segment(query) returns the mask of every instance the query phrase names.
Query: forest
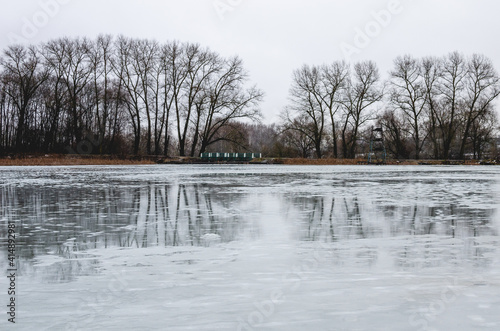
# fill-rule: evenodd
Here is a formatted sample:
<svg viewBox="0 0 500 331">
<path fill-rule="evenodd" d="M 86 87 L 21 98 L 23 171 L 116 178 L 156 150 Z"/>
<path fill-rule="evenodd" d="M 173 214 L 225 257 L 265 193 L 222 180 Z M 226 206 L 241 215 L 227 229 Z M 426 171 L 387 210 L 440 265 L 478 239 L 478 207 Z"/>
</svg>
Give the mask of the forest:
<svg viewBox="0 0 500 331">
<path fill-rule="evenodd" d="M 363 157 L 368 152 L 372 127 L 383 128 L 385 146 L 389 156 L 398 159 L 472 159 L 495 158 L 497 154 L 498 123 L 495 102 L 500 92 L 500 79 L 490 59 L 480 54 L 466 55 L 456 52 L 440 57 L 417 58 L 410 55 L 396 57 L 386 79 L 382 78 L 376 63 L 368 61 L 351 64 L 341 61 L 320 65 L 305 64 L 292 73 L 288 100 L 277 123 L 263 123 L 261 104 L 265 96 L 263 91 L 251 83 L 243 62 L 238 56 L 226 57 L 198 44 L 176 41 L 161 43 L 151 40 L 101 35 L 95 39 L 81 38 L 60 38 L 37 45 L 11 45 L 0 54 L 0 156 L 29 153 L 181 156 L 196 156 L 204 152 L 260 152 L 266 157 L 347 158 Z"/>
</svg>

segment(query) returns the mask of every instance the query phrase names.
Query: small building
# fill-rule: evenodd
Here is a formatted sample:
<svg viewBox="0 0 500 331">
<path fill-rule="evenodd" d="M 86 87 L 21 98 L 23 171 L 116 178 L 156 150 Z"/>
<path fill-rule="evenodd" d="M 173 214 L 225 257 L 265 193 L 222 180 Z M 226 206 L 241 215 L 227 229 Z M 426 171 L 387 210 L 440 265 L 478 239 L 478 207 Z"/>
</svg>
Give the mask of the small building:
<svg viewBox="0 0 500 331">
<path fill-rule="evenodd" d="M 200 158 L 205 161 L 211 162 L 222 161 L 228 161 L 245 162 L 262 157 L 262 153 L 201 153 Z"/>
</svg>

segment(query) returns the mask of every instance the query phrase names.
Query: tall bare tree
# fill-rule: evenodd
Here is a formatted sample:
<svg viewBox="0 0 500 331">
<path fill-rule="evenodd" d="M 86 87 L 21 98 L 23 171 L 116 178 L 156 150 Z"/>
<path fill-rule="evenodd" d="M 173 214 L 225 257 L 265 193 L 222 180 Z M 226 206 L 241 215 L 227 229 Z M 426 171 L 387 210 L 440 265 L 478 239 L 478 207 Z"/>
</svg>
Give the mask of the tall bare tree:
<svg viewBox="0 0 500 331">
<path fill-rule="evenodd" d="M 462 97 L 462 93 L 465 87 L 465 80 L 467 76 L 467 65 L 464 56 L 457 52 L 449 54 L 443 61 L 441 81 L 437 88 L 443 97 L 439 106 L 439 110 L 436 114 L 443 144 L 442 157 L 447 159 L 451 157 L 452 146 L 456 138 L 460 123 L 460 113 L 464 105 L 464 101 Z"/>
<path fill-rule="evenodd" d="M 302 134 L 307 135 L 314 145 L 317 159 L 323 156 L 322 149 L 322 143 L 324 138 L 326 121 L 327 121 L 328 111 L 321 100 L 322 96 L 320 91 L 322 76 L 320 68 L 315 66 L 304 65 L 293 73 L 293 78 L 292 85 L 290 89 L 290 98 L 291 104 L 289 110 L 300 115 L 299 116 L 303 115 L 306 125 L 300 128 L 294 126 L 296 130 L 300 130 Z M 293 117 L 287 116 L 287 122 L 293 123 Z"/>
<path fill-rule="evenodd" d="M 342 152 L 344 157 L 349 158 L 354 158 L 356 153 L 360 130 L 361 126 L 370 120 L 375 118 L 375 111 L 374 107 L 376 103 L 382 100 L 383 94 L 383 90 L 380 84 L 380 77 L 378 69 L 375 63 L 370 61 L 355 64 L 353 73 L 348 81 L 346 91 L 341 102 L 343 110 L 343 121 L 341 134 L 342 142 Z"/>
<path fill-rule="evenodd" d="M 199 44 L 185 44 L 184 67 L 186 71 L 186 75 L 183 86 L 181 87 L 182 95 L 182 103 L 176 105 L 177 128 L 179 149 L 179 154 L 184 157 L 188 148 L 188 136 L 194 116 L 196 121 L 196 112 L 204 101 L 199 100 L 205 98 L 205 87 L 211 76 L 219 70 L 219 56 L 207 49 L 203 49 Z"/>
<path fill-rule="evenodd" d="M 48 129 L 45 135 L 45 150 L 49 152 L 54 149 L 58 140 L 56 137 L 60 132 L 62 128 L 62 124 L 65 114 L 64 114 L 68 107 L 68 90 L 65 81 L 66 52 L 68 51 L 68 43 L 61 39 L 50 41 L 42 46 L 42 54 L 44 58 L 44 64 L 50 72 L 50 76 L 47 82 L 45 90 L 43 94 L 46 101 L 44 101 L 49 123 L 48 124 Z M 65 142 L 70 143 L 69 140 Z"/>
<path fill-rule="evenodd" d="M 181 119 L 182 89 L 186 81 L 188 72 L 184 57 L 185 49 L 184 45 L 176 41 L 165 44 L 162 57 L 163 57 L 165 61 L 164 72 L 165 82 L 163 93 L 164 93 L 164 105 L 166 113 L 165 120 L 166 130 L 164 144 L 164 154 L 168 155 L 168 148 L 170 144 L 170 135 L 168 132 L 169 119 L 171 110 L 175 112 L 177 123 Z M 177 133 L 179 133 L 179 126 L 177 125 Z"/>
<path fill-rule="evenodd" d="M 90 43 L 89 52 L 89 58 L 92 75 L 92 85 L 95 101 L 95 122 L 96 132 L 98 136 L 98 145 L 99 153 L 103 153 L 105 139 L 108 134 L 108 129 L 114 126 L 110 123 L 113 121 L 112 112 L 113 95 L 112 91 L 114 87 L 115 79 L 112 64 L 114 54 L 113 43 L 113 37 L 109 35 L 100 35 L 95 41 Z"/>
<path fill-rule="evenodd" d="M 464 127 L 461 140 L 459 154 L 459 159 L 464 157 L 466 145 L 470 137 L 471 130 L 477 121 L 486 117 L 487 113 L 491 110 L 492 102 L 497 98 L 500 93 L 500 78 L 494 68 L 491 60 L 482 55 L 474 54 L 467 62 L 467 73 L 465 78 L 464 95 L 465 101 L 462 118 Z"/>
<path fill-rule="evenodd" d="M 319 95 L 320 95 L 322 105 L 327 109 L 330 116 L 330 121 L 332 129 L 333 155 L 336 159 L 338 156 L 338 151 L 337 142 L 338 140 L 336 115 L 341 105 L 340 101 L 348 80 L 350 73 L 350 67 L 343 61 L 341 62 L 335 62 L 329 65 L 323 65 L 321 68 L 322 77 Z"/>
<path fill-rule="evenodd" d="M 142 87 L 140 81 L 140 77 L 135 70 L 134 53 L 133 54 L 134 41 L 121 35 L 116 41 L 115 50 L 116 54 L 113 62 L 113 69 L 124 89 L 123 101 L 126 103 L 133 131 L 134 138 L 133 147 L 133 153 L 138 155 L 139 151 L 142 131 L 141 128 L 141 112 L 142 108 L 141 99 Z"/>
<path fill-rule="evenodd" d="M 201 107 L 206 111 L 203 115 L 203 121 L 198 132 L 198 125 L 196 125 L 195 134 L 195 140 L 200 132 L 201 143 L 200 152 L 203 153 L 207 147 L 216 142 L 222 140 L 229 140 L 224 136 L 219 134 L 224 127 L 233 127 L 237 132 L 241 127 L 233 124 L 237 121 L 247 119 L 254 120 L 260 120 L 261 114 L 258 106 L 265 94 L 255 86 L 247 88 L 248 74 L 244 69 L 242 60 L 236 56 L 227 60 L 222 61 L 220 68 L 211 79 L 211 83 L 207 88 L 206 93 L 206 105 Z M 194 141 L 191 155 L 194 156 L 193 152 L 196 145 Z"/>
<path fill-rule="evenodd" d="M 424 129 L 424 123 L 426 116 L 426 98 L 424 82 L 423 83 L 422 67 L 420 61 L 407 54 L 406 56 L 396 58 L 393 69 L 390 73 L 390 81 L 389 100 L 391 104 L 396 110 L 401 112 L 403 116 L 403 120 L 406 121 L 411 129 L 410 133 L 413 139 L 414 144 L 415 158 L 418 160 L 426 139 L 426 135 Z"/>
<path fill-rule="evenodd" d="M 439 116 L 440 106 L 440 97 L 441 95 L 438 88 L 442 73 L 442 60 L 434 57 L 428 57 L 423 59 L 421 65 L 425 92 L 426 102 L 429 117 L 428 122 L 428 135 L 432 143 L 432 153 L 435 159 L 440 158 L 442 149 L 441 138 L 439 131 L 441 121 Z"/>
<path fill-rule="evenodd" d="M 34 46 L 27 47 L 21 46 L 10 46 L 5 50 L 3 58 L 0 58 L 3 69 L 3 90 L 5 94 L 9 96 L 17 112 L 17 129 L 15 143 L 16 151 L 24 151 L 24 139 L 26 134 L 25 129 L 27 124 L 26 119 L 38 90 L 48 77 L 48 72 L 41 62 L 41 57 L 38 48 Z"/>
<path fill-rule="evenodd" d="M 70 143 L 77 143 L 83 140 L 86 129 L 82 120 L 84 116 L 85 106 L 80 103 L 80 98 L 90 81 L 91 71 L 89 53 L 89 40 L 85 38 L 79 38 L 75 39 L 63 38 L 58 41 L 64 45 L 65 51 L 62 55 L 63 66 L 61 66 L 64 80 L 66 87 L 68 96 L 69 124 L 68 138 Z"/>
</svg>

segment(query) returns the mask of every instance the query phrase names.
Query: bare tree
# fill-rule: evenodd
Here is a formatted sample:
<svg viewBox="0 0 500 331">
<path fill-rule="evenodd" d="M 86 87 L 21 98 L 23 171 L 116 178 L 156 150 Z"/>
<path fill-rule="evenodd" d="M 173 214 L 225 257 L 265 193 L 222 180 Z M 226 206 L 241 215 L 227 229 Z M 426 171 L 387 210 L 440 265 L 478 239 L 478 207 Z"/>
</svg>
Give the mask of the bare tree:
<svg viewBox="0 0 500 331">
<path fill-rule="evenodd" d="M 48 71 L 42 65 L 39 51 L 36 47 L 10 46 L 4 53 L 1 63 L 3 70 L 3 89 L 4 93 L 10 97 L 12 103 L 17 111 L 17 129 L 15 143 L 16 151 L 24 151 L 24 144 L 26 121 L 31 104 L 36 96 L 37 91 L 48 77 Z"/>
<path fill-rule="evenodd" d="M 146 116 L 146 154 L 152 155 L 152 144 L 153 122 L 158 118 L 160 85 L 159 75 L 162 70 L 157 68 L 155 76 L 155 68 L 157 65 L 159 46 L 156 41 L 142 40 L 134 40 L 131 44 L 131 65 L 129 73 L 135 77 L 136 81 L 133 86 L 133 90 L 137 99 L 137 104 L 140 110 L 142 109 Z M 155 134 L 158 134 L 157 123 L 155 124 Z"/>
<path fill-rule="evenodd" d="M 313 129 L 307 127 L 313 125 L 304 113 L 292 118 L 285 111 L 284 117 L 285 119 L 281 134 L 281 139 L 287 148 L 297 152 L 293 153 L 288 153 L 288 156 L 298 156 L 304 158 L 310 157 L 315 148 L 314 142 L 308 134 Z"/>
<path fill-rule="evenodd" d="M 166 44 L 163 50 L 163 56 L 165 60 L 165 87 L 163 91 L 164 93 L 165 102 L 164 106 L 168 112 L 169 117 L 171 109 L 175 112 L 177 123 L 177 132 L 179 135 L 179 129 L 178 122 L 181 117 L 182 93 L 182 89 L 187 78 L 188 71 L 184 60 L 185 46 L 176 41 Z M 164 146 L 164 154 L 168 155 L 168 147 L 170 143 L 170 136 L 166 131 Z M 168 122 L 166 124 L 168 127 Z"/>
<path fill-rule="evenodd" d="M 0 155 L 4 155 L 9 144 L 10 128 L 11 128 L 10 119 L 11 115 L 9 111 L 10 109 L 8 100 L 5 90 L 3 78 L 0 75 Z M 0 58 L 0 64 L 2 61 Z"/>
<path fill-rule="evenodd" d="M 64 44 L 65 52 L 62 53 L 62 58 L 63 64 L 61 67 L 68 95 L 69 125 L 68 137 L 70 143 L 79 143 L 83 138 L 85 129 L 83 121 L 85 106 L 79 102 L 81 95 L 89 83 L 91 73 L 91 68 L 89 64 L 90 60 L 88 55 L 89 45 L 89 40 L 79 38 L 72 40 L 67 38 L 63 38 L 58 41 Z"/>
<path fill-rule="evenodd" d="M 464 94 L 465 102 L 463 112 L 463 118 L 464 126 L 459 153 L 459 158 L 463 158 L 467 142 L 470 137 L 471 130 L 478 120 L 487 118 L 486 114 L 490 111 L 492 103 L 500 93 L 500 79 L 493 66 L 491 60 L 481 55 L 474 54 L 467 64 L 467 73 L 465 79 Z"/>
<path fill-rule="evenodd" d="M 48 124 L 48 129 L 45 135 L 45 149 L 47 152 L 54 150 L 57 139 L 56 137 L 61 130 L 61 122 L 64 117 L 64 113 L 67 109 L 68 97 L 68 90 L 65 81 L 65 63 L 66 53 L 68 49 L 68 45 L 63 39 L 59 39 L 48 42 L 42 46 L 42 54 L 44 58 L 44 66 L 50 71 L 50 76 L 45 87 L 44 95 L 45 101 L 44 101 L 49 123 Z"/>
<path fill-rule="evenodd" d="M 141 135 L 141 108 L 142 110 L 141 99 L 142 87 L 140 83 L 140 78 L 135 69 L 134 65 L 133 40 L 122 36 L 121 36 L 116 40 L 115 50 L 116 54 L 113 62 L 113 70 L 123 85 L 125 92 L 123 96 L 123 100 L 126 104 L 132 126 L 134 136 L 133 151 L 134 154 L 138 154 L 140 145 Z"/>
<path fill-rule="evenodd" d="M 205 102 L 199 100 L 205 98 L 205 87 L 211 76 L 219 70 L 219 59 L 218 55 L 206 49 L 202 49 L 200 45 L 196 44 L 185 44 L 184 67 L 186 71 L 186 75 L 182 89 L 182 103 L 176 105 L 177 128 L 179 149 L 179 153 L 182 157 L 186 155 L 188 135 L 196 111 L 202 111 L 198 108 Z M 194 122 L 198 121 L 195 117 Z"/>
<path fill-rule="evenodd" d="M 113 37 L 109 35 L 99 35 L 95 42 L 91 42 L 89 48 L 90 65 L 92 73 L 92 85 L 95 101 L 95 122 L 96 132 L 98 136 L 99 153 L 103 153 L 104 144 L 105 138 L 108 133 L 107 129 L 113 127 L 111 122 L 113 121 L 111 107 L 113 100 L 113 96 L 112 91 L 114 83 L 113 69 L 112 64 L 114 54 L 113 43 Z"/>
<path fill-rule="evenodd" d="M 475 120 L 471 126 L 469 135 L 471 140 L 473 159 L 481 159 L 485 156 L 485 152 L 487 152 L 489 147 L 490 151 L 496 149 L 498 130 L 497 126 L 498 122 L 496 113 L 490 106 L 490 109 L 484 112 Z M 489 157 L 494 159 L 495 155 L 490 154 Z"/>
<path fill-rule="evenodd" d="M 207 90 L 206 98 L 202 99 L 208 101 L 204 108 L 206 111 L 203 117 L 202 129 L 200 131 L 201 142 L 200 153 L 204 152 L 209 145 L 221 140 L 228 140 L 225 137 L 218 134 L 225 126 L 232 126 L 237 121 L 248 119 L 253 120 L 259 120 L 261 116 L 258 106 L 265 94 L 255 86 L 247 88 L 245 86 L 248 80 L 248 75 L 243 67 L 243 63 L 240 58 L 234 57 L 222 62 L 221 68 L 216 72 Z M 198 132 L 198 125 L 196 125 L 195 140 Z M 195 147 L 196 142 L 193 142 L 193 152 Z"/>
<path fill-rule="evenodd" d="M 321 83 L 320 96 L 322 105 L 327 109 L 330 116 L 330 121 L 332 129 L 333 154 L 336 159 L 338 156 L 338 150 L 337 143 L 338 139 L 336 115 L 341 105 L 340 102 L 342 93 L 345 88 L 350 72 L 349 66 L 345 62 L 335 62 L 329 65 L 325 65 L 321 67 L 322 76 Z"/>
<path fill-rule="evenodd" d="M 421 64 L 422 68 L 422 73 L 425 91 L 426 103 L 428 110 L 429 117 L 428 122 L 428 135 L 432 143 L 432 153 L 435 159 L 440 158 L 442 147 L 440 141 L 442 140 L 439 132 L 441 124 L 439 115 L 440 107 L 440 97 L 441 95 L 438 89 L 439 84 L 442 74 L 442 60 L 432 57 L 428 57 L 423 59 Z"/>
<path fill-rule="evenodd" d="M 354 158 L 356 153 L 359 133 L 361 126 L 369 120 L 375 118 L 375 113 L 373 107 L 377 102 L 381 101 L 383 94 L 382 88 L 379 84 L 380 77 L 377 66 L 374 62 L 368 61 L 355 64 L 353 75 L 348 81 L 346 91 L 341 102 L 343 110 L 343 120 L 341 135 L 343 156 L 347 158 Z"/>
<path fill-rule="evenodd" d="M 327 110 L 324 106 L 321 98 L 320 87 L 322 83 L 321 71 L 318 67 L 305 65 L 301 69 L 294 71 L 292 85 L 290 89 L 290 96 L 291 104 L 289 108 L 292 111 L 305 117 L 301 122 L 306 122 L 305 126 L 301 127 L 291 126 L 308 137 L 314 144 L 317 159 L 322 157 L 322 143 L 324 138 L 326 119 L 328 115 Z M 289 115 L 286 122 L 293 123 L 294 119 Z"/>
<path fill-rule="evenodd" d="M 463 55 L 459 54 L 457 51 L 448 55 L 443 61 L 441 81 L 438 86 L 439 90 L 443 97 L 438 112 L 436 112 L 442 140 L 443 144 L 442 154 L 443 158 L 447 159 L 451 157 L 451 153 L 452 145 L 457 136 L 457 132 L 460 124 L 460 113 L 464 104 L 461 94 L 465 87 L 465 81 L 467 74 L 467 68 L 466 61 Z"/>
<path fill-rule="evenodd" d="M 389 99 L 391 104 L 396 110 L 401 111 L 404 121 L 408 123 L 411 129 L 410 133 L 413 139 L 414 145 L 415 157 L 418 161 L 420 154 L 426 139 L 426 135 L 424 131 L 424 122 L 426 115 L 426 96 L 422 73 L 422 67 L 420 61 L 408 55 L 396 58 L 394 62 L 394 68 L 390 73 L 390 82 Z"/>
<path fill-rule="evenodd" d="M 400 115 L 392 109 L 385 111 L 379 119 L 377 124 L 384 129 L 385 146 L 388 152 L 392 154 L 395 158 L 399 159 L 401 158 L 406 159 L 410 157 L 410 149 L 408 145 L 406 132 L 408 131 L 407 129 L 408 123 L 403 120 Z"/>
</svg>

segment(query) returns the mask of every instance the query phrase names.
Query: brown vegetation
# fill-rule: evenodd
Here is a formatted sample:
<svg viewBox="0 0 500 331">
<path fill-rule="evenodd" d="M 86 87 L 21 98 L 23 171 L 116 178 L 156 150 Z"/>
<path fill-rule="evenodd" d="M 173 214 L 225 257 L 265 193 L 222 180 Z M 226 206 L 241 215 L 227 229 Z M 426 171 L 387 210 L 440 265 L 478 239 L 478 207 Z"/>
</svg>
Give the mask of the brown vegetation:
<svg viewBox="0 0 500 331">
<path fill-rule="evenodd" d="M 124 165 L 147 164 L 155 164 L 155 162 L 152 158 L 144 157 L 128 157 L 120 158 L 108 156 L 80 155 L 46 155 L 44 156 L 30 155 L 22 156 L 0 158 L 0 166 L 48 166 L 69 165 L 67 166 L 76 165 Z"/>
<path fill-rule="evenodd" d="M 360 165 L 367 164 L 366 159 L 335 159 L 331 158 L 321 159 L 288 158 L 286 159 L 280 159 L 278 163 L 288 165 Z M 480 165 L 479 161 L 475 160 L 447 161 L 445 160 L 404 160 L 388 159 L 385 165 Z"/>
<path fill-rule="evenodd" d="M 335 159 L 333 158 L 317 159 L 295 158 L 287 158 L 282 160 L 282 164 L 289 165 L 356 165 L 362 162 L 366 162 L 366 160 L 358 159 Z"/>
</svg>

